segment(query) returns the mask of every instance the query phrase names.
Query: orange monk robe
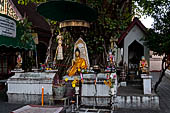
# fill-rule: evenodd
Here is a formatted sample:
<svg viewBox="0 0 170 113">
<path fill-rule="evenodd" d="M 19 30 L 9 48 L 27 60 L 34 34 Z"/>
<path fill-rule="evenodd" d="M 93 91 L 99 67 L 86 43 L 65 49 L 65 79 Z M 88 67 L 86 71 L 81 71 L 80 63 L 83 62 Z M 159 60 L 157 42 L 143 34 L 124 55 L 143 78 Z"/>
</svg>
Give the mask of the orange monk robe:
<svg viewBox="0 0 170 113">
<path fill-rule="evenodd" d="M 76 72 L 80 69 L 86 69 L 87 67 L 87 65 L 85 59 L 81 58 L 80 58 L 76 59 L 76 61 L 74 63 L 74 64 L 69 71 L 68 76 L 72 76 L 75 75 Z"/>
</svg>

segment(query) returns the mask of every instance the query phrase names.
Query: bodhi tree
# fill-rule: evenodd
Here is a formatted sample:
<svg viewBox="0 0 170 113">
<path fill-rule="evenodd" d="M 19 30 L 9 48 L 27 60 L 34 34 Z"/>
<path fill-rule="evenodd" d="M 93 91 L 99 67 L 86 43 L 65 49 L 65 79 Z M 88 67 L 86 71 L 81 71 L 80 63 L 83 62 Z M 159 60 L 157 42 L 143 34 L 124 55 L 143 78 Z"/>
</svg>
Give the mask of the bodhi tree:
<svg viewBox="0 0 170 113">
<path fill-rule="evenodd" d="M 118 0 L 71 0 L 86 4 L 91 7 L 97 10 L 98 14 L 98 16 L 97 20 L 93 22 L 87 32 L 88 33 L 83 34 L 83 38 L 85 41 L 86 42 L 90 58 L 90 61 L 92 65 L 96 64 L 101 66 L 102 67 L 106 66 L 107 64 L 106 59 L 108 52 L 111 47 L 111 44 L 113 40 L 115 41 L 119 38 L 121 34 L 126 28 L 131 21 L 132 17 L 133 17 L 132 8 L 132 0 L 126 0 L 122 1 Z"/>
<path fill-rule="evenodd" d="M 150 50 L 154 51 L 155 54 L 159 55 L 163 55 L 162 64 L 162 69 L 161 74 L 158 81 L 156 83 L 154 89 L 156 93 L 158 87 L 162 80 L 165 75 L 165 72 L 166 70 L 170 65 L 168 62 L 167 64 L 168 56 L 169 55 L 170 55 L 170 18 L 170 1 L 168 0 L 152 0 L 154 1 L 148 0 L 136 0 L 136 3 L 137 1 L 139 8 L 138 6 L 138 11 L 139 11 L 144 15 L 151 16 L 154 20 L 154 22 L 152 26 L 154 28 L 149 29 L 148 32 L 147 37 L 143 40 L 145 40 L 146 44 L 150 49 Z"/>
<path fill-rule="evenodd" d="M 89 29 L 80 30 L 82 29 L 80 28 L 69 28 L 66 30 L 68 34 L 72 35 L 71 36 L 67 36 L 68 38 L 63 39 L 64 56 L 64 61 L 58 63 L 62 64 L 69 65 L 71 64 L 71 56 L 73 56 L 73 55 L 69 53 L 74 53 L 69 49 L 73 48 L 75 41 L 81 36 L 86 43 L 87 44 L 88 52 L 90 57 L 90 61 L 93 66 L 96 63 L 102 67 L 103 65 L 103 67 L 107 65 L 106 58 L 111 45 L 111 40 L 115 40 L 119 38 L 121 34 L 126 28 L 131 21 L 133 16 L 132 9 L 132 0 L 68 0 L 71 1 L 75 1 L 77 2 L 86 4 L 91 7 L 97 10 L 98 14 L 98 18 L 95 22 L 91 23 L 91 25 Z M 18 0 L 18 4 L 25 5 L 26 5 L 30 2 L 31 3 L 36 3 L 36 1 L 34 0 Z"/>
<path fill-rule="evenodd" d="M 129 23 L 130 23 L 133 16 L 132 9 L 132 4 L 131 0 L 130 1 L 110 0 L 74 0 L 81 3 L 84 3 L 93 8 L 97 10 L 98 14 L 98 19 L 92 23 L 89 29 L 85 29 L 88 31 L 82 32 L 78 32 L 81 30 L 75 30 L 75 33 L 73 33 L 73 29 L 77 29 L 73 27 L 70 33 L 72 36 L 73 37 L 80 37 L 74 35 L 78 35 L 82 36 L 83 40 L 86 42 L 91 65 L 95 65 L 96 64 L 100 66 L 101 67 L 105 67 L 107 64 L 107 60 L 106 62 L 108 52 L 111 47 L 111 41 L 114 40 L 118 39 L 123 31 L 125 30 Z"/>
</svg>

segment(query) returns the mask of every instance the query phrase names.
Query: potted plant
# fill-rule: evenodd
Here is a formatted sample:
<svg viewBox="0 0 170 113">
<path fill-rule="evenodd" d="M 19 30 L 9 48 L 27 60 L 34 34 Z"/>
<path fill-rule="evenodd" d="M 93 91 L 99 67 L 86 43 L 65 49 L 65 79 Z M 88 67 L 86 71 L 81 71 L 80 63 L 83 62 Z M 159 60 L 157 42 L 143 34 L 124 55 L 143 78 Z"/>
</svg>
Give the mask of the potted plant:
<svg viewBox="0 0 170 113">
<path fill-rule="evenodd" d="M 59 83 L 53 85 L 53 93 L 55 98 L 63 98 L 65 94 L 66 89 L 65 91 L 66 88 L 65 83 L 63 80 L 60 80 Z"/>
</svg>

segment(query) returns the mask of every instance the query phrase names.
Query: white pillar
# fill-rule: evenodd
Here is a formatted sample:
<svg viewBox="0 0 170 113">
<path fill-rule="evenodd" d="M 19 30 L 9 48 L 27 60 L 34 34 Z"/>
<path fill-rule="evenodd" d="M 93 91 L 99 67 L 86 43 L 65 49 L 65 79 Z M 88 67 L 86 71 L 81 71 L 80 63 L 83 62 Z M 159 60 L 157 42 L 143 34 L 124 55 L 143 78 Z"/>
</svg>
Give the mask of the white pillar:
<svg viewBox="0 0 170 113">
<path fill-rule="evenodd" d="M 143 88 L 144 94 L 151 94 L 152 93 L 151 88 L 151 82 L 152 76 L 148 76 L 147 74 L 141 74 L 141 78 L 143 79 Z"/>
</svg>

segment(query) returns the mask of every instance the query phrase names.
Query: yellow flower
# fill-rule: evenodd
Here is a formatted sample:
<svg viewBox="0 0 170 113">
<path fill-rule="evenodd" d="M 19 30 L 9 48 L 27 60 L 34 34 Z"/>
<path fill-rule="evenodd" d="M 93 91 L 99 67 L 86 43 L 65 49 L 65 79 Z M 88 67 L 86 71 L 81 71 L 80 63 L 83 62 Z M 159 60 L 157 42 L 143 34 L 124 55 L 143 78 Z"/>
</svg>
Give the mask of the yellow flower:
<svg viewBox="0 0 170 113">
<path fill-rule="evenodd" d="M 75 79 L 73 82 L 72 80 L 72 84 L 75 84 L 76 83 Z"/>
<path fill-rule="evenodd" d="M 104 79 L 104 84 L 107 85 L 107 81 L 105 80 Z"/>
<path fill-rule="evenodd" d="M 73 89 L 76 85 L 74 84 L 72 84 Z"/>
<path fill-rule="evenodd" d="M 52 70 L 50 67 L 49 70 Z"/>
<path fill-rule="evenodd" d="M 68 78 L 65 78 L 66 83 L 68 80 Z"/>
<path fill-rule="evenodd" d="M 108 81 L 104 80 L 104 84 L 110 87 L 111 87 L 112 84 L 110 78 Z"/>
<path fill-rule="evenodd" d="M 81 71 L 79 67 L 78 71 L 80 72 Z"/>
<path fill-rule="evenodd" d="M 107 81 L 109 82 L 108 85 L 110 88 L 112 84 L 111 81 L 111 80 Z"/>
<path fill-rule="evenodd" d="M 47 67 L 46 70 L 49 70 Z"/>
</svg>

